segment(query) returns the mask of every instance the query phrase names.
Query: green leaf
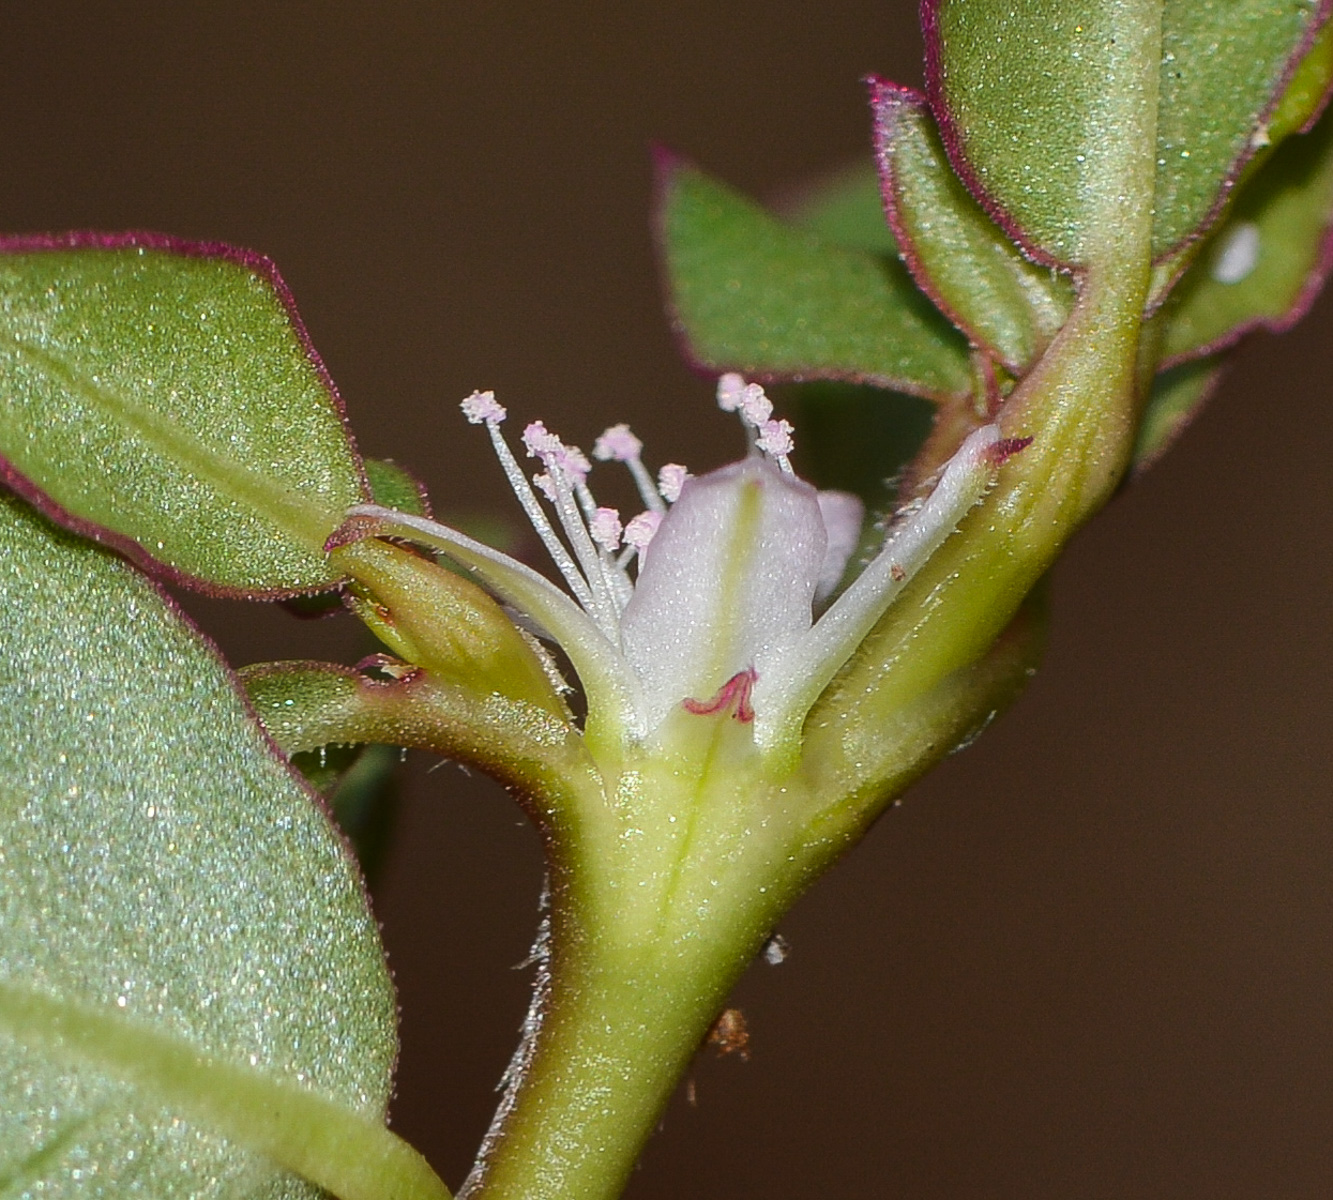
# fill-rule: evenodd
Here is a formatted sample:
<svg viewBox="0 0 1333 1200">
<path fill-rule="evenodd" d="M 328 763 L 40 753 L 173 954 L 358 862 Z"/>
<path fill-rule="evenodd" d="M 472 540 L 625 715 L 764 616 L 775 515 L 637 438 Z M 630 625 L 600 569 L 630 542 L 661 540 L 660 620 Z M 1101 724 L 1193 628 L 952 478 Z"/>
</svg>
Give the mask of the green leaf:
<svg viewBox="0 0 1333 1200">
<path fill-rule="evenodd" d="M 711 370 L 736 370 L 760 378 L 842 379 L 938 397 L 968 393 L 971 381 L 966 342 L 918 291 L 904 267 L 895 259 L 847 249 L 780 222 L 741 195 L 690 166 L 671 161 L 662 171 L 660 220 L 666 271 L 676 323 L 694 360 Z"/>
<path fill-rule="evenodd" d="M 412 473 L 390 460 L 365 459 L 364 466 L 370 491 L 375 503 L 421 516 L 432 516 L 430 504 L 423 485 Z"/>
<path fill-rule="evenodd" d="M 117 557 L 52 527 L 13 498 L 0 499 L 0 717 L 7 734 L 0 750 L 0 1173 L 17 1190 L 62 1198 L 89 1194 L 206 1197 L 314 1195 L 280 1168 L 294 1168 L 335 1189 L 357 1174 L 356 1147 L 391 1138 L 382 1127 L 395 1051 L 394 1000 L 376 929 L 354 866 L 335 831 L 257 729 L 224 665 L 151 584 Z M 317 1120 L 340 1122 L 348 1138 L 332 1147 Z M 389 1158 L 404 1163 L 421 1163 L 394 1140 Z M 401 1195 L 426 1196 L 419 1180 Z M 313 1142 L 319 1162 L 299 1158 Z"/>
<path fill-rule="evenodd" d="M 4 243 L 0 266 L 0 450 L 15 487 L 63 523 L 115 545 L 148 566 L 214 591 L 275 596 L 320 590 L 338 582 L 322 552 L 323 539 L 338 525 L 346 507 L 366 497 L 358 458 L 344 426 L 337 395 L 309 345 L 280 278 L 268 260 L 228 249 L 142 236 L 71 235 L 61 239 L 21 239 Z"/>
<path fill-rule="evenodd" d="M 421 1156 L 377 1121 L 305 1087 L 201 1052 L 196 1044 L 96 1006 L 63 1000 L 26 985 L 0 982 L 0 1029 L 32 1053 L 45 1055 L 48 1067 L 64 1064 L 77 1073 L 99 1070 L 131 1090 L 124 1105 L 161 1103 L 159 1119 L 174 1131 L 175 1153 L 194 1154 L 192 1141 L 207 1128 L 267 1160 L 268 1167 L 233 1180 L 219 1177 L 205 1160 L 179 1164 L 189 1193 L 155 1190 L 173 1181 L 171 1172 L 152 1173 L 157 1165 L 136 1147 L 125 1153 L 126 1162 L 107 1170 L 98 1156 L 112 1148 L 102 1140 L 90 1156 L 79 1138 L 107 1133 L 97 1125 L 105 1110 L 76 1117 L 37 1150 L 10 1167 L 3 1182 L 28 1194 L 65 1195 L 66 1178 L 51 1178 L 50 1169 L 73 1151 L 70 1180 L 95 1180 L 101 1194 L 140 1191 L 149 1195 L 257 1196 L 267 1200 L 313 1198 L 330 1192 L 344 1200 L 450 1200 L 448 1191 Z M 88 1195 L 85 1185 L 75 1182 L 68 1194 Z M 301 1177 L 277 1175 L 277 1166 L 287 1168 Z"/>
<path fill-rule="evenodd" d="M 891 84 L 872 80 L 877 146 L 891 219 L 907 265 L 922 288 L 962 331 L 1017 375 L 1032 363 L 1067 319 L 1074 297 L 1069 279 L 1030 261 L 989 217 L 954 173 L 922 96 Z"/>
<path fill-rule="evenodd" d="M 997 216 L 1036 251 L 1062 262 L 1080 264 L 1113 252 L 1118 229 L 1149 197 L 1137 195 L 1142 165 L 1132 161 L 1135 147 L 1155 130 L 1152 254 L 1162 259 L 1217 215 L 1230 181 L 1267 136 L 1263 122 L 1325 15 L 1317 0 L 1227 0 L 1222 4 L 1187 0 L 1115 0 L 1100 4 L 1069 5 L 1065 0 L 1032 0 L 1004 5 L 960 0 L 929 0 L 924 13 L 932 100 L 954 157 Z M 1148 105 L 1155 81 L 1158 94 L 1155 126 Z"/>
<path fill-rule="evenodd" d="M 1185 363 L 1162 372 L 1156 377 L 1139 424 L 1131 467 L 1137 474 L 1153 465 L 1184 430 L 1215 389 L 1222 373 L 1223 364 L 1219 355 Z"/>
<path fill-rule="evenodd" d="M 873 164 L 866 163 L 849 168 L 808 188 L 783 213 L 790 221 L 826 240 L 845 247 L 869 251 L 886 256 L 898 254 L 897 242 L 885 215 L 878 172 Z"/>
<path fill-rule="evenodd" d="M 1303 56 L 1325 15 L 1318 0 L 1228 0 L 1224 3 L 1201 3 L 1197 0 L 1170 0 L 1163 8 L 1162 55 L 1157 143 L 1157 175 L 1153 243 L 1154 257 L 1161 258 L 1190 237 L 1214 215 L 1225 197 L 1225 187 L 1253 152 L 1267 143 L 1266 118 L 1299 58 Z"/>
<path fill-rule="evenodd" d="M 1286 328 L 1304 314 L 1322 283 L 1333 216 L 1333 122 L 1322 120 L 1312 133 L 1287 139 L 1242 191 L 1226 220 L 1220 225 L 1168 299 L 1161 315 L 1164 326 L 1161 355 L 1169 362 L 1215 351 L 1255 327 Z"/>
<path fill-rule="evenodd" d="M 926 42 L 928 91 L 951 157 L 969 187 L 1013 237 L 1042 258 L 1068 264 L 1115 261 L 1150 218 L 1153 167 L 1149 154 L 1155 117 L 1151 86 L 1160 61 L 1161 0 L 1126 0 L 1073 4 L 1065 0 L 1018 0 L 1005 4 L 962 0 L 924 0 L 922 18 Z"/>
</svg>

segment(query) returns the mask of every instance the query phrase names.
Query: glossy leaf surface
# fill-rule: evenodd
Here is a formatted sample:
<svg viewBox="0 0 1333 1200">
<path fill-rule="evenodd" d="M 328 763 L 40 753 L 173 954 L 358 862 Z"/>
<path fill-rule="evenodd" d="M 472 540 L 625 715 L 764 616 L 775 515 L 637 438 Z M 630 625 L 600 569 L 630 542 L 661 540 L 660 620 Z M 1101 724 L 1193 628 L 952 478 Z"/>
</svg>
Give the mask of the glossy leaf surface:
<svg viewBox="0 0 1333 1200">
<path fill-rule="evenodd" d="M 671 162 L 663 171 L 660 219 L 666 270 L 675 320 L 693 360 L 714 371 L 735 369 L 759 378 L 831 378 L 871 383 L 924 395 L 945 396 L 968 392 L 971 382 L 966 343 L 920 292 L 897 259 L 848 249 L 781 222 L 733 190 L 690 166 Z"/>
<path fill-rule="evenodd" d="M 134 234 L 124 238 L 74 235 L 67 239 L 10 241 L 0 256 L 0 453 L 15 486 L 62 522 L 214 591 L 274 595 L 316 590 L 335 583 L 321 545 L 347 506 L 365 497 L 360 463 L 343 423 L 338 398 L 306 339 L 272 263 L 242 252 Z"/>
<path fill-rule="evenodd" d="M 1066 277 L 1030 261 L 990 218 L 954 174 L 923 97 L 888 83 L 872 82 L 878 157 L 890 219 L 907 263 L 919 285 L 970 338 L 1017 373 L 1029 365 L 1067 318 L 1072 301 L 1072 287 Z"/>
<path fill-rule="evenodd" d="M 381 1128 L 395 1052 L 394 1000 L 377 933 L 353 864 L 331 825 L 263 738 L 217 657 L 143 577 L 109 553 L 53 528 L 11 497 L 0 502 L 1 713 L 7 735 L 0 748 L 0 1177 L 16 1192 L 62 1197 L 94 1195 L 295 1197 L 314 1193 L 267 1157 L 326 1137 L 304 1120 L 343 1121 L 348 1138 L 412 1156 Z M 277 1105 L 257 1126 L 250 1100 Z M 285 1088 L 310 1102 L 276 1103 Z"/>
</svg>

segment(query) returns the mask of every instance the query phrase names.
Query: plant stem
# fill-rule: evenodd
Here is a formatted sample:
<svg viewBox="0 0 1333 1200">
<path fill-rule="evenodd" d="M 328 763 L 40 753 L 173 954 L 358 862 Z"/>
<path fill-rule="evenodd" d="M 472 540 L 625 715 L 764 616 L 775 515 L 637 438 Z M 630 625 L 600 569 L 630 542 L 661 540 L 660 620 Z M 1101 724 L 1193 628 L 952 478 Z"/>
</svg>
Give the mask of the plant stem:
<svg viewBox="0 0 1333 1200">
<path fill-rule="evenodd" d="M 611 773 L 598 821 L 589 823 L 553 853 L 549 950 L 538 984 L 531 1027 L 511 1070 L 510 1089 L 462 1195 L 472 1200 L 610 1200 L 620 1195 L 642 1146 L 737 979 L 759 951 L 778 917 L 842 840 L 826 837 L 808 846 L 794 813 L 810 800 L 799 780 L 756 754 L 747 724 L 685 715 L 682 736 L 700 742 L 679 755 L 644 756 Z"/>
<path fill-rule="evenodd" d="M 739 974 L 745 969 L 763 935 L 708 945 L 703 938 L 684 948 L 678 938 L 610 950 L 607 939 L 567 929 L 554 937 L 551 994 L 537 999 L 546 1008 L 513 1104 L 460 1196 L 475 1200 L 609 1200 L 620 1195 L 642 1147 Z"/>
</svg>

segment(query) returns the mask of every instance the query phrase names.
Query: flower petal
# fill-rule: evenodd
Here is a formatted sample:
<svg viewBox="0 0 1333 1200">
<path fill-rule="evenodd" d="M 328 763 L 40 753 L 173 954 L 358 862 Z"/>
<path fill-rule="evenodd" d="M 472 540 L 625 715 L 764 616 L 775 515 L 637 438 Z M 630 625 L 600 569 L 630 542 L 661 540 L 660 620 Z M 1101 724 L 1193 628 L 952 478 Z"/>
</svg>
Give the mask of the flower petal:
<svg viewBox="0 0 1333 1200">
<path fill-rule="evenodd" d="M 737 673 L 753 667 L 761 679 L 767 666 L 810 629 L 812 603 L 825 559 L 827 537 L 815 489 L 756 456 L 684 483 L 680 497 L 665 516 L 620 622 L 624 655 L 641 682 L 645 716 L 649 730 L 684 700 L 708 698 Z"/>
<path fill-rule="evenodd" d="M 761 674 L 755 687 L 756 741 L 765 746 L 795 734 L 811 704 L 872 629 L 892 602 L 989 489 L 1005 457 L 1022 449 L 1031 439 L 1013 443 L 1001 438 L 998 427 L 992 424 L 972 433 L 948 462 L 937 485 L 920 507 L 891 531 L 878 555 L 804 636 L 794 644 L 766 678 Z"/>
<path fill-rule="evenodd" d="M 864 518 L 864 505 L 860 498 L 848 492 L 832 490 L 819 491 L 817 498 L 827 537 L 827 544 L 816 594 L 816 601 L 821 601 L 835 590 L 845 571 L 848 560 L 857 547 Z"/>
</svg>

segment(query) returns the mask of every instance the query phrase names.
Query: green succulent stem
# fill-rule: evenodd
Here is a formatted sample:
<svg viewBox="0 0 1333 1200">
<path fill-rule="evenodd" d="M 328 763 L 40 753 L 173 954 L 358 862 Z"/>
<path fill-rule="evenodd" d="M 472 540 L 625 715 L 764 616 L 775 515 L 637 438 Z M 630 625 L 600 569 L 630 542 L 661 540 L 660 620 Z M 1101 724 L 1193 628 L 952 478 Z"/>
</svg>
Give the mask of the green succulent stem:
<svg viewBox="0 0 1333 1200">
<path fill-rule="evenodd" d="M 801 749 L 760 756 L 746 730 L 726 716 L 705 719 L 681 715 L 650 753 L 602 768 L 606 791 L 581 807 L 598 813 L 561 847 L 553 872 L 548 950 L 528 1035 L 511 1074 L 511 1091 L 464 1195 L 480 1200 L 604 1200 L 619 1194 L 644 1141 L 730 990 L 777 920 L 805 884 L 855 839 L 894 792 L 993 710 L 997 681 L 971 671 L 986 657 L 1069 536 L 1111 495 L 1129 462 L 1142 391 L 1138 362 L 1140 324 L 1149 281 L 1147 202 L 1119 221 L 1106 259 L 1086 269 L 1071 320 L 1005 404 L 1000 420 L 1007 436 L 1034 440 L 1004 467 L 997 487 L 971 514 L 811 713 Z M 863 742 L 860 763 L 878 763 L 878 779 L 847 766 L 849 739 Z M 907 734 L 884 756 L 885 729 Z M 839 791 L 855 801 L 830 808 Z"/>
<path fill-rule="evenodd" d="M 595 815 L 568 836 L 554 838 L 548 933 L 527 1040 L 515 1060 L 508 1096 L 464 1194 L 475 1199 L 606 1200 L 619 1195 L 644 1142 L 733 985 L 770 936 L 773 924 L 843 840 L 805 836 L 818 802 L 799 775 L 756 751 L 748 727 L 727 714 L 696 716 L 681 711 L 654 744 L 603 770 L 604 789 L 584 798 Z"/>
</svg>

